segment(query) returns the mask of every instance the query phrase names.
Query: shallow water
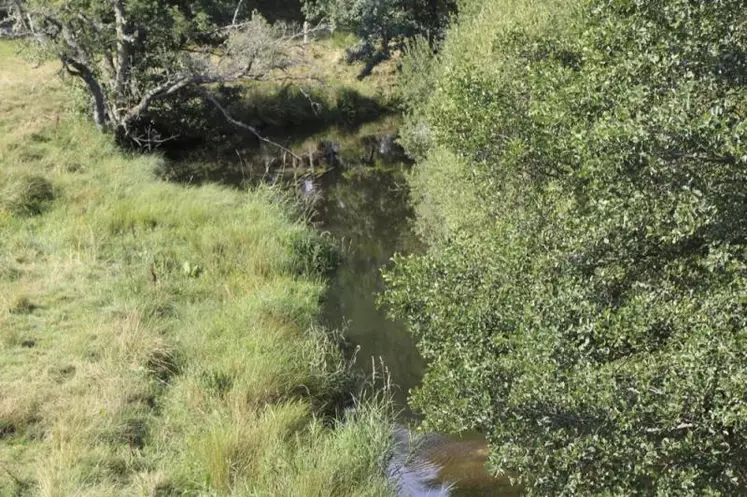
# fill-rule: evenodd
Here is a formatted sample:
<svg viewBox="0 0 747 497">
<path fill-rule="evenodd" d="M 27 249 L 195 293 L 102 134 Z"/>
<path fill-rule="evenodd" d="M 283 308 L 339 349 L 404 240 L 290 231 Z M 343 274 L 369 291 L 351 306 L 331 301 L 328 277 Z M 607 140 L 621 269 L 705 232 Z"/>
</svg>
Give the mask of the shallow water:
<svg viewBox="0 0 747 497">
<path fill-rule="evenodd" d="M 329 173 L 311 183 L 307 180 L 301 186 L 302 194 L 316 197 L 315 205 L 317 226 L 342 241 L 348 250 L 346 263 L 338 271 L 330 286 L 323 316 L 329 326 L 345 330 L 346 339 L 357 349 L 356 366 L 368 376 L 375 370 L 379 376 L 384 369 L 393 384 L 394 398 L 402 412 L 401 422 L 414 424 L 418 417 L 407 408 L 407 393 L 421 382 L 425 364 L 418 353 L 412 338 L 402 324 L 391 320 L 376 306 L 376 296 L 382 289 L 381 268 L 387 265 L 394 253 L 410 253 L 422 250 L 412 230 L 413 215 L 403 174 L 404 165 L 388 169 L 361 167 Z M 389 467 L 389 475 L 397 486 L 401 497 L 451 497 L 484 496 L 511 497 L 520 495 L 520 491 L 510 486 L 508 481 L 492 478 L 484 468 L 488 450 L 485 440 L 478 435 L 461 437 L 436 434 L 415 435 L 403 426 L 395 432 L 396 450 Z"/>
<path fill-rule="evenodd" d="M 335 274 L 325 301 L 324 318 L 330 327 L 344 330 L 346 339 L 357 349 L 356 366 L 369 376 L 375 369 L 380 378 L 385 368 L 394 383 L 393 392 L 398 405 L 404 409 L 408 391 L 420 383 L 424 366 L 411 337 L 402 324 L 388 319 L 386 313 L 377 308 L 376 295 L 383 289 L 380 269 L 388 264 L 394 252 L 407 253 L 417 249 L 417 243 L 411 229 L 413 213 L 409 206 L 403 175 L 393 171 L 360 168 L 325 176 L 319 186 L 321 194 L 316 205 L 318 228 L 330 232 L 347 247 L 346 262 Z"/>
<path fill-rule="evenodd" d="M 520 489 L 511 486 L 508 478 L 498 479 L 491 477 L 485 469 L 485 461 L 488 454 L 488 448 L 483 438 L 478 435 L 459 437 L 436 434 L 415 435 L 403 428 L 395 432 L 395 456 L 390 463 L 389 476 L 397 486 L 398 494 L 403 497 L 517 497 L 521 495 Z"/>
</svg>

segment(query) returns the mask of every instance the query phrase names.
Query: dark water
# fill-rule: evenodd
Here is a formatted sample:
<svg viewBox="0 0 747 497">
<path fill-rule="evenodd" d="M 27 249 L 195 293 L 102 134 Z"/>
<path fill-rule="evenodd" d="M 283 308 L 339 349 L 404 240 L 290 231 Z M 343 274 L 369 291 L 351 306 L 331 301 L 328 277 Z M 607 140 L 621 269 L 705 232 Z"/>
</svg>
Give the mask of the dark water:
<svg viewBox="0 0 747 497">
<path fill-rule="evenodd" d="M 324 312 L 324 318 L 329 326 L 344 330 L 346 338 L 357 350 L 356 366 L 367 375 L 386 373 L 392 382 L 395 401 L 402 410 L 402 424 L 417 424 L 417 417 L 406 408 L 407 393 L 420 383 L 425 367 L 410 336 L 402 324 L 388 319 L 385 312 L 376 306 L 376 296 L 382 289 L 381 268 L 386 266 L 394 253 L 412 253 L 422 249 L 413 233 L 412 226 L 414 215 L 409 203 L 403 165 L 388 168 L 354 167 L 333 171 L 315 180 L 306 180 L 301 189 L 308 195 L 316 198 L 315 206 L 317 227 L 342 241 L 347 250 L 346 261 L 331 283 Z M 516 496 L 521 494 L 506 481 L 492 478 L 484 468 L 488 450 L 484 438 L 477 436 L 448 436 L 437 434 L 414 435 L 412 431 L 403 427 L 395 433 L 396 451 L 389 468 L 390 477 L 397 486 L 401 497 Z"/>
<path fill-rule="evenodd" d="M 417 242 L 412 233 L 413 212 L 409 206 L 406 185 L 401 171 L 360 167 L 325 176 L 321 185 L 322 193 L 316 205 L 318 227 L 330 233 L 343 243 L 346 250 L 346 262 L 337 272 L 330 286 L 324 311 L 324 319 L 331 328 L 344 330 L 346 338 L 357 349 L 356 364 L 366 375 L 389 376 L 393 383 L 392 391 L 399 407 L 405 408 L 408 391 L 419 384 L 423 374 L 424 366 L 411 337 L 402 324 L 388 319 L 385 312 L 377 308 L 376 295 L 384 288 L 380 269 L 388 264 L 394 252 L 407 253 L 417 250 Z"/>
</svg>

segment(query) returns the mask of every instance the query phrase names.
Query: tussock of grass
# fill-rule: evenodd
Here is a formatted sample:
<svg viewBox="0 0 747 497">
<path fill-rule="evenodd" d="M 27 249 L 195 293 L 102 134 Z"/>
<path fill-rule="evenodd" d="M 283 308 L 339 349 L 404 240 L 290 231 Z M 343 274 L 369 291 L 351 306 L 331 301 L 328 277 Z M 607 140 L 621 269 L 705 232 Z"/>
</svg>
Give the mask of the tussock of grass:
<svg viewBox="0 0 747 497">
<path fill-rule="evenodd" d="M 333 338 L 314 325 L 330 253 L 291 215 L 292 209 L 275 191 L 265 189 L 244 193 L 215 186 L 183 187 L 156 181 L 153 177 L 159 158 L 124 156 L 88 125 L 62 113 L 63 89 L 53 77 L 54 64 L 33 70 L 16 58 L 14 45 L 2 43 L 0 49 L 0 231 L 0 464 L 0 495 L 83 496 L 147 495 L 386 496 L 389 491 L 381 467 L 390 439 L 385 406 L 366 406 L 351 412 L 331 428 L 323 413 L 345 396 L 351 382 Z M 20 178 L 43 185 L 33 191 L 17 187 Z"/>
<path fill-rule="evenodd" d="M 54 189 L 51 183 L 45 177 L 34 175 L 28 175 L 14 178 L 8 178 L 0 187 L 0 208 L 5 209 L 16 215 L 37 215 L 42 213 L 55 196 Z"/>
</svg>

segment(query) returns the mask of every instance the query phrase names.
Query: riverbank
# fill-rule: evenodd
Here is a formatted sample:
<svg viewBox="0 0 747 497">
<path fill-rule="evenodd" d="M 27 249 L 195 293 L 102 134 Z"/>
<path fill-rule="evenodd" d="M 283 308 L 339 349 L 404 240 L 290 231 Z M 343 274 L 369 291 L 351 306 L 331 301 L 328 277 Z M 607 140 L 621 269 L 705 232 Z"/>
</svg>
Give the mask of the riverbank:
<svg viewBox="0 0 747 497">
<path fill-rule="evenodd" d="M 316 322 L 324 286 L 324 242 L 300 221 L 291 204 L 276 190 L 262 188 L 247 193 L 215 186 L 183 187 L 154 179 L 159 158 L 123 155 L 89 125 L 68 116 L 55 64 L 32 69 L 15 55 L 13 44 L 1 43 L 0 54 L 0 306 L 0 495 L 278 495 L 309 496 L 390 495 L 383 469 L 392 438 L 385 406 L 370 405 L 334 412 L 350 401 L 351 379 L 335 342 Z"/>
</svg>

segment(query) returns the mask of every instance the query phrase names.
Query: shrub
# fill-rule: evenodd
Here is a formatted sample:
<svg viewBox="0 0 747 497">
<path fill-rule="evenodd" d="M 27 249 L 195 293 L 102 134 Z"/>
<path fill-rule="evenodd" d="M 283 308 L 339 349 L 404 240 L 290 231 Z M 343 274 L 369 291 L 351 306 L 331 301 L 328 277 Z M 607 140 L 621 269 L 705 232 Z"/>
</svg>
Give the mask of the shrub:
<svg viewBox="0 0 747 497">
<path fill-rule="evenodd" d="M 744 305 L 747 288 L 747 156 L 745 152 L 747 105 L 747 12 L 742 1 L 691 2 L 686 0 L 549 2 L 537 7 L 530 2 L 493 0 L 462 10 L 470 13 L 446 41 L 434 93 L 419 109 L 429 130 L 431 147 L 415 171 L 413 186 L 431 247 L 427 255 L 400 259 L 388 276 L 386 300 L 395 316 L 406 319 L 430 365 L 422 388 L 412 397 L 430 427 L 450 430 L 477 429 L 487 433 L 492 449 L 490 464 L 496 473 L 518 472 L 531 495 L 737 495 L 747 492 L 747 402 L 747 316 Z"/>
</svg>

